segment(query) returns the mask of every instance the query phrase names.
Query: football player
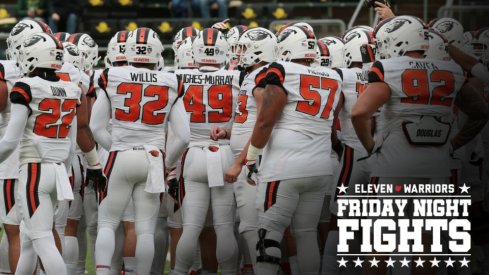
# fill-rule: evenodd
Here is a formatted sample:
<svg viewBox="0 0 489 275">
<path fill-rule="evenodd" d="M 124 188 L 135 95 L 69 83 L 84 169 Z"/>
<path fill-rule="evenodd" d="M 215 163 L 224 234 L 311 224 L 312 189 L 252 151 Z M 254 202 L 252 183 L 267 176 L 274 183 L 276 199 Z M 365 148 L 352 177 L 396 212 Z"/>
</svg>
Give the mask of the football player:
<svg viewBox="0 0 489 275">
<path fill-rule="evenodd" d="M 246 164 L 250 170 L 254 172 L 258 155 L 263 151 L 263 157 L 258 170 L 258 194 L 257 201 L 259 205 L 257 256 L 257 274 L 275 274 L 279 268 L 281 256 L 280 245 L 285 229 L 290 225 L 297 243 L 297 255 L 300 274 L 318 274 L 320 261 L 317 237 L 317 228 L 325 195 L 328 185 L 332 184 L 331 136 L 333 120 L 333 111 L 338 101 L 341 90 L 341 76 L 331 69 L 320 67 L 310 67 L 316 58 L 316 39 L 314 33 L 305 28 L 292 26 L 282 31 L 278 37 L 279 57 L 282 61 L 270 64 L 265 77 L 266 85 L 262 105 L 255 124 L 246 158 Z"/>
<path fill-rule="evenodd" d="M 194 59 L 199 68 L 180 75 L 185 86 L 183 97 L 186 111 L 189 115 L 191 130 L 190 145 L 183 155 L 181 163 L 182 167 L 181 175 L 183 179 L 180 190 L 182 200 L 183 232 L 176 250 L 176 262 L 174 274 L 187 274 L 194 260 L 194 254 L 197 249 L 198 239 L 204 227 L 209 206 L 212 208 L 214 227 L 217 238 L 217 247 L 216 256 L 223 274 L 236 274 L 238 251 L 234 231 L 235 204 L 232 185 L 225 183 L 223 176 L 225 171 L 232 163 L 232 153 L 228 141 L 222 139 L 229 138 L 230 130 L 234 117 L 234 108 L 239 89 L 240 79 L 240 73 L 236 71 L 228 71 L 223 69 L 229 47 L 223 34 L 216 29 L 208 28 L 201 31 L 192 44 Z"/>
<path fill-rule="evenodd" d="M 420 19 L 412 16 L 400 16 L 394 18 L 385 25 L 385 54 L 389 59 L 375 61 L 369 73 L 369 85 L 354 105 L 351 114 L 352 122 L 359 139 L 371 157 L 371 184 L 447 184 L 450 173 L 450 154 L 471 140 L 482 128 L 489 117 L 489 110 L 481 95 L 465 83 L 465 77 L 462 69 L 453 62 L 429 59 L 424 59 L 423 55 L 429 44 L 426 27 Z M 454 137 L 448 140 L 450 129 L 450 121 L 454 104 L 470 118 Z M 383 140 L 374 140 L 371 134 L 371 117 L 382 105 L 383 127 Z M 439 133 L 439 135 L 417 135 L 418 130 L 427 130 Z M 425 267 L 422 274 L 434 274 L 429 267 Z M 383 270 L 376 268 L 373 272 L 377 274 Z M 431 239 L 430 235 L 424 234 L 424 238 Z"/>
<path fill-rule="evenodd" d="M 4 161 L 15 149 L 20 141 L 20 156 L 19 195 L 25 228 L 20 260 L 15 274 L 32 274 L 35 270 L 35 263 L 36 254 L 41 260 L 46 273 L 66 274 L 66 268 L 62 258 L 55 245 L 52 230 L 54 211 L 57 201 L 72 200 L 73 194 L 70 187 L 66 168 L 64 162 L 69 166 L 72 150 L 72 143 L 75 139 L 76 129 L 71 129 L 72 124 L 76 124 L 75 116 L 77 111 L 83 114 L 81 103 L 81 91 L 77 85 L 70 82 L 61 81 L 55 74 L 55 69 L 60 69 L 63 61 L 63 46 L 52 34 L 42 33 L 37 33 L 26 38 L 20 48 L 18 61 L 26 77 L 20 79 L 15 83 L 10 95 L 12 115 L 4 137 L 0 142 L 0 161 Z M 83 146 L 92 145 L 88 139 Z"/>
<path fill-rule="evenodd" d="M 247 169 L 243 169 L 248 143 L 251 135 L 258 111 L 261 105 L 263 94 L 264 73 L 268 64 L 276 60 L 277 42 L 276 36 L 268 30 L 263 28 L 253 28 L 243 33 L 236 44 L 236 54 L 238 62 L 238 66 L 247 73 L 243 81 L 237 103 L 230 144 L 234 154 L 235 160 L 232 166 L 226 171 L 225 176 L 226 181 L 234 184 L 234 191 L 236 199 L 238 215 L 240 219 L 239 228 L 239 232 L 246 242 L 247 253 L 252 262 L 252 268 L 256 267 L 256 244 L 258 240 L 257 228 L 258 215 L 255 202 L 257 185 L 247 183 Z"/>
<path fill-rule="evenodd" d="M 134 200 L 137 241 L 136 248 L 137 274 L 149 274 L 154 254 L 154 235 L 156 221 L 160 204 L 159 193 L 164 192 L 164 161 L 175 162 L 176 158 L 186 146 L 189 136 L 188 121 L 181 98 L 181 86 L 175 75 L 156 71 L 156 65 L 163 49 L 159 36 L 152 30 L 147 28 L 139 28 L 128 34 L 125 53 L 129 66 L 107 68 L 100 76 L 99 86 L 105 93 L 98 97 L 93 110 L 91 125 L 94 130 L 97 141 L 110 152 L 105 169 L 105 173 L 109 179 L 108 189 L 102 190 L 101 194 L 104 198 L 100 204 L 98 216 L 98 232 L 96 244 L 96 264 L 97 274 L 110 274 L 110 262 L 114 252 L 115 230 L 118 226 L 130 198 Z M 164 148 L 165 142 L 165 129 L 169 120 L 175 135 L 175 140 L 181 144 L 180 148 L 165 156 Z M 112 136 L 106 127 L 112 117 Z"/>
<path fill-rule="evenodd" d="M 2 182 L 0 190 L 0 220 L 3 224 L 5 231 L 3 238 L 8 239 L 8 255 L 1 255 L 1 257 L 9 260 L 1 263 L 9 263 L 9 266 L 0 266 L 0 272 L 15 272 L 20 253 L 19 225 L 21 220 L 21 217 L 15 202 L 16 198 L 16 182 L 18 178 L 19 156 L 18 150 L 15 150 L 9 158 L 0 164 L 0 177 Z M 24 39 L 31 34 L 45 32 L 51 32 L 48 26 L 41 21 L 30 19 L 25 19 L 16 24 L 11 31 L 7 40 L 8 48 L 6 52 L 10 60 L 4 60 L 0 61 L 0 98 L 1 124 L 0 128 L 3 137 L 10 117 L 10 106 L 9 95 L 14 84 L 22 75 L 20 69 L 17 64 L 19 50 Z M 2 244 L 7 244 L 7 242 L 2 242 Z"/>
</svg>

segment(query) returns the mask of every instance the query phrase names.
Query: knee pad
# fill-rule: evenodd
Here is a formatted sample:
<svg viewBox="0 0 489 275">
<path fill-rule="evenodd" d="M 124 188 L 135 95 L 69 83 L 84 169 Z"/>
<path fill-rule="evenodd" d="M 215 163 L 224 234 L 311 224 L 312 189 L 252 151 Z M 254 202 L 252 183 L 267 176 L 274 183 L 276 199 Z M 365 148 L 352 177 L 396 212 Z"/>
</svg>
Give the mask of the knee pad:
<svg viewBox="0 0 489 275">
<path fill-rule="evenodd" d="M 262 228 L 258 230 L 258 235 L 259 239 L 256 246 L 257 254 L 257 262 L 263 262 L 280 265 L 281 260 L 281 246 L 279 241 L 271 239 L 266 239 L 267 231 Z"/>
</svg>

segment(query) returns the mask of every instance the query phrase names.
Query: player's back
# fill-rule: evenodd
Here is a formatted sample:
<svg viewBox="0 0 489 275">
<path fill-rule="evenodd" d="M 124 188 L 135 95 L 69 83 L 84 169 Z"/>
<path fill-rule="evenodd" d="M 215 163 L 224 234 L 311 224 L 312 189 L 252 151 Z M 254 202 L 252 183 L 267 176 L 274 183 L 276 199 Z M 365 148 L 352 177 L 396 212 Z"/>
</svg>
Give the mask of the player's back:
<svg viewBox="0 0 489 275">
<path fill-rule="evenodd" d="M 31 112 L 28 118 L 23 137 L 20 144 L 20 159 L 21 163 L 34 162 L 61 162 L 65 160 L 68 155 L 71 146 L 71 142 L 68 136 L 71 130 L 71 124 L 76 114 L 76 109 L 80 102 L 81 90 L 75 83 L 58 80 L 47 80 L 36 76 L 32 78 L 22 78 L 18 80 L 11 92 L 11 102 L 26 105 Z"/>
<path fill-rule="evenodd" d="M 190 120 L 190 128 L 191 132 L 190 139 L 191 142 L 200 142 L 210 140 L 210 130 L 215 125 L 221 127 L 230 128 L 233 122 L 236 99 L 239 92 L 240 72 L 234 71 L 229 71 L 208 67 L 205 68 L 181 71 L 179 71 L 179 75 L 184 85 L 184 90 L 183 101 Z"/>
<path fill-rule="evenodd" d="M 338 73 L 331 69 L 319 67 L 309 67 L 295 63 L 287 62 L 275 62 L 268 67 L 266 78 L 267 84 L 282 85 L 287 95 L 287 102 L 280 118 L 276 123 L 269 142 L 265 148 L 259 174 L 260 180 L 265 181 L 325 175 L 332 174 L 331 160 L 329 158 L 331 151 L 331 135 L 333 119 L 333 111 L 338 101 L 341 90 L 341 79 Z"/>
<path fill-rule="evenodd" d="M 341 127 L 341 133 L 339 137 L 340 140 L 347 145 L 357 150 L 364 151 L 364 147 L 359 140 L 353 127 L 351 120 L 351 115 L 352 109 L 358 98 L 363 91 L 367 80 L 367 77 L 361 68 L 347 68 L 345 69 L 340 69 L 342 74 L 343 81 L 342 86 L 342 93 L 344 97 L 343 105 L 338 115 Z"/>
<path fill-rule="evenodd" d="M 163 149 L 165 142 L 165 131 L 169 113 L 172 106 L 178 97 L 178 82 L 176 76 L 171 74 L 143 68 L 138 68 L 131 66 L 125 66 L 123 67 L 114 67 L 106 69 L 100 76 L 99 81 L 99 85 L 105 92 L 111 103 L 112 131 L 112 146 L 111 150 L 126 150 L 136 146 L 149 145 L 153 145 Z"/>
<path fill-rule="evenodd" d="M 382 121 L 384 142 L 377 158 L 377 165 L 373 165 L 373 176 L 396 177 L 444 177 L 449 175 L 448 139 L 451 131 L 452 114 L 456 96 L 465 81 L 465 77 L 461 68 L 453 62 L 425 59 L 418 59 L 405 56 L 375 62 L 369 74 L 369 82 L 384 82 L 390 87 L 390 98 L 384 106 L 380 117 Z"/>
</svg>

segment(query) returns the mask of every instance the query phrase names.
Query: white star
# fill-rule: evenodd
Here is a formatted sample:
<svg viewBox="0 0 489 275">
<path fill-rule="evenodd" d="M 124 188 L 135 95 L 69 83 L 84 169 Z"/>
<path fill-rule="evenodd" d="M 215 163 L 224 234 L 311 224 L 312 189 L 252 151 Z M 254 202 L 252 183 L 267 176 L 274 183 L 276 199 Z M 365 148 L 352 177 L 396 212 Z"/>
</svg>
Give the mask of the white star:
<svg viewBox="0 0 489 275">
<path fill-rule="evenodd" d="M 358 256 L 357 259 L 358 260 L 352 261 L 355 263 L 355 267 L 360 266 L 358 267 L 362 267 L 362 263 L 365 261 L 361 260 Z"/>
<path fill-rule="evenodd" d="M 461 194 L 465 192 L 466 193 L 468 194 L 468 192 L 469 194 L 468 189 L 470 189 L 470 186 L 467 186 L 465 182 L 463 185 L 464 186 L 460 186 L 458 187 L 462 190 L 460 192 Z"/>
<path fill-rule="evenodd" d="M 349 261 L 345 260 L 344 259 L 342 256 L 341 260 L 337 260 L 338 264 L 339 262 L 339 267 L 346 267 L 346 263 Z"/>
<path fill-rule="evenodd" d="M 404 257 L 404 258 L 401 262 L 400 260 L 401 264 L 401 267 L 405 267 L 403 266 L 409 267 L 409 263 L 411 262 Z"/>
<path fill-rule="evenodd" d="M 415 261 L 416 265 L 416 267 L 423 267 L 423 263 L 426 261 L 424 261 L 419 257 L 417 261 Z"/>
<path fill-rule="evenodd" d="M 375 256 L 372 260 L 369 260 L 370 264 L 371 262 L 371 267 L 378 267 L 378 263 L 381 261 L 376 260 Z"/>
<path fill-rule="evenodd" d="M 432 267 L 437 266 L 435 267 L 439 267 L 439 265 L 437 265 L 441 262 L 440 261 L 436 259 L 436 257 L 432 260 L 429 261 L 432 263 Z"/>
<path fill-rule="evenodd" d="M 337 187 L 338 190 L 339 188 L 339 192 L 337 193 L 341 193 L 346 194 L 346 190 L 348 189 L 347 185 L 346 188 L 343 182 L 340 187 Z"/>
<path fill-rule="evenodd" d="M 456 262 L 452 260 L 450 256 L 448 260 L 445 260 L 447 267 L 453 267 L 453 263 Z"/>
<path fill-rule="evenodd" d="M 464 266 L 468 267 L 468 263 L 471 261 L 466 260 L 465 256 L 463 259 L 464 260 L 458 261 L 461 263 L 461 267 L 465 267 Z"/>
<path fill-rule="evenodd" d="M 391 259 L 393 258 L 389 257 L 389 258 L 386 262 L 385 260 L 387 267 L 392 266 L 390 267 L 394 267 L 394 263 L 397 262 Z"/>
</svg>

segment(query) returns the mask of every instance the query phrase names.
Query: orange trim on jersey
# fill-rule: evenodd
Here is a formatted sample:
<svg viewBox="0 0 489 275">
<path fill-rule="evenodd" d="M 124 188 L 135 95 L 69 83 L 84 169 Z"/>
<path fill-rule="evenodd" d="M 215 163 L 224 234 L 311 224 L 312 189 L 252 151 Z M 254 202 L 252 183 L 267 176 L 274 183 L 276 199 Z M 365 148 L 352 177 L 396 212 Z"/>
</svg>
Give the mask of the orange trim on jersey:
<svg viewBox="0 0 489 275">
<path fill-rule="evenodd" d="M 11 92 L 17 92 L 23 96 L 26 100 L 28 102 L 32 101 L 31 100 L 31 98 L 29 94 L 23 89 L 19 87 L 13 87 Z"/>
<path fill-rule="evenodd" d="M 371 60 L 375 60 L 375 56 L 373 51 L 371 47 L 369 46 L 367 46 L 367 51 L 369 55 L 370 59 Z"/>
<path fill-rule="evenodd" d="M 384 77 L 380 70 L 378 68 L 374 67 L 372 67 L 371 70 L 371 72 L 376 73 L 374 74 L 378 74 L 377 75 L 381 81 L 384 81 Z"/>
<path fill-rule="evenodd" d="M 107 87 L 107 77 L 106 79 L 105 75 L 103 71 L 100 75 L 100 77 L 102 81 L 104 87 L 101 87 L 105 90 Z"/>
<path fill-rule="evenodd" d="M 56 72 L 56 74 L 61 80 L 69 82 L 71 81 L 71 77 L 70 77 L 69 73 L 61 72 Z"/>
<path fill-rule="evenodd" d="M 115 161 L 118 151 L 111 151 L 109 154 L 109 156 L 107 162 L 105 166 L 104 173 L 107 179 L 107 185 L 109 184 L 110 180 L 110 176 L 112 172 Z M 107 195 L 107 193 L 103 190 L 99 190 L 99 205 Z"/>
<path fill-rule="evenodd" d="M 266 74 L 268 75 L 268 74 L 273 72 L 278 75 L 281 83 L 285 82 L 284 81 L 284 77 L 282 73 L 279 69 L 275 68 L 270 68 L 268 69 Z"/>
<path fill-rule="evenodd" d="M 179 83 L 178 92 L 177 92 L 179 96 L 182 96 L 183 94 L 183 86 L 184 88 L 183 80 L 180 80 Z"/>
<path fill-rule="evenodd" d="M 257 85 L 261 82 L 260 81 L 264 79 L 266 75 L 266 73 L 262 73 L 258 75 L 255 79 L 255 85 Z"/>
</svg>

